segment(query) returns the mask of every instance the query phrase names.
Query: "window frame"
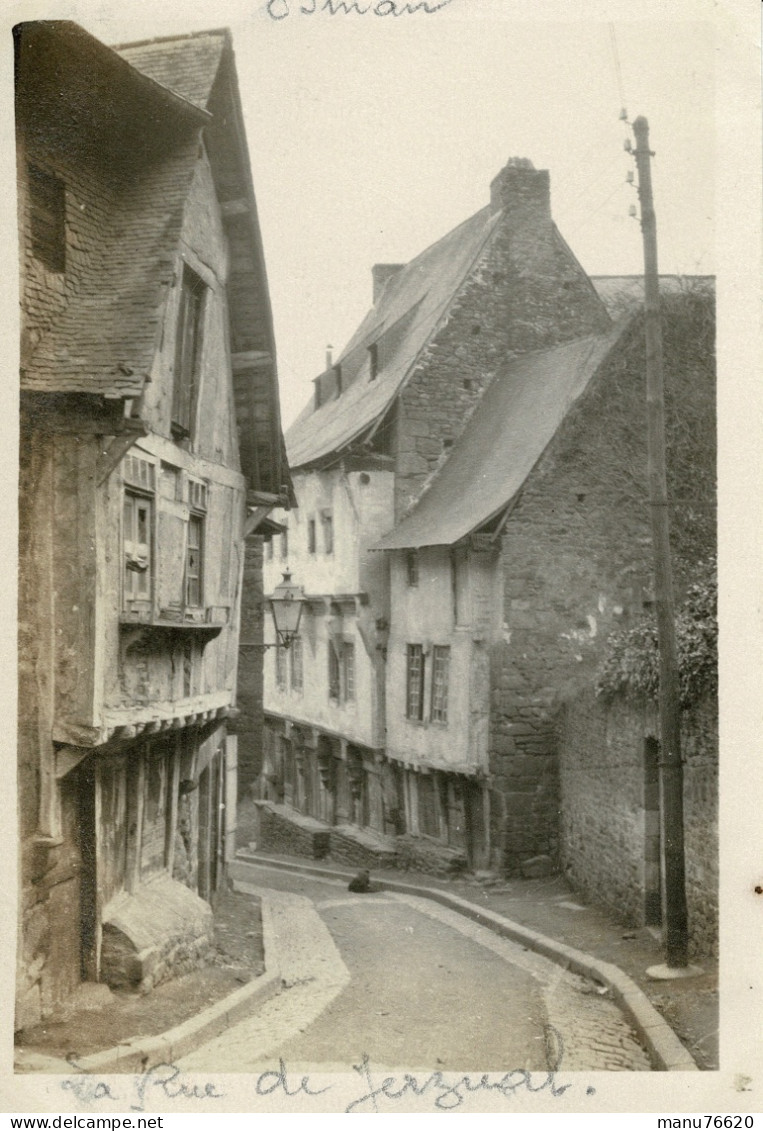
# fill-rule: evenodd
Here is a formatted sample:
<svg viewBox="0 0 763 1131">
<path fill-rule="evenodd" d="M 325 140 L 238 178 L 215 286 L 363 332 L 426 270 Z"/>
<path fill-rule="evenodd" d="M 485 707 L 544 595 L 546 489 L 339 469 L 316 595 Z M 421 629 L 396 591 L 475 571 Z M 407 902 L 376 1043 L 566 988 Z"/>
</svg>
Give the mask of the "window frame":
<svg viewBox="0 0 763 1131">
<path fill-rule="evenodd" d="M 175 352 L 171 417 L 171 433 L 176 438 L 191 438 L 195 428 L 205 340 L 205 329 L 208 287 L 204 280 L 187 263 L 183 262 L 179 287 L 179 294 L 175 336 Z"/>
<path fill-rule="evenodd" d="M 203 480 L 188 476 L 187 483 L 189 512 L 186 527 L 186 546 L 183 588 L 183 608 L 197 610 L 205 608 L 204 592 L 206 557 L 206 524 L 208 493 L 208 484 Z M 190 595 L 192 582 L 196 582 L 198 601 L 192 600 Z M 198 561 L 192 573 L 191 570 L 193 550 L 197 552 Z M 196 545 L 191 543 L 191 529 L 198 531 Z"/>
<path fill-rule="evenodd" d="M 431 695 L 430 720 L 441 725 L 448 725 L 449 676 L 451 656 L 451 648 L 447 645 L 434 645 L 432 651 L 432 672 Z"/>
<path fill-rule="evenodd" d="M 328 698 L 332 703 L 340 704 L 342 700 L 342 668 L 339 653 L 337 646 L 331 638 L 328 642 Z"/>
<path fill-rule="evenodd" d="M 343 698 L 345 702 L 354 702 L 356 693 L 356 682 L 355 649 L 354 642 L 345 641 L 342 646 L 341 664 L 342 674 L 342 684 Z"/>
<path fill-rule="evenodd" d="M 328 556 L 334 554 L 334 538 L 333 515 L 330 510 L 324 510 L 321 515 L 321 523 L 323 534 L 324 554 Z"/>
<path fill-rule="evenodd" d="M 300 693 L 304 690 L 304 653 L 302 637 L 296 636 L 291 643 L 290 652 L 290 686 L 292 691 Z"/>
<path fill-rule="evenodd" d="M 287 686 L 287 650 L 279 643 L 275 645 L 274 653 L 275 675 L 275 681 L 276 687 L 280 690 L 286 690 Z"/>
<path fill-rule="evenodd" d="M 406 688 L 405 717 L 411 722 L 424 722 L 426 658 L 422 644 L 408 643 L 406 647 Z"/>
<path fill-rule="evenodd" d="M 157 510 L 156 501 L 157 468 L 155 462 L 130 452 L 124 459 L 122 466 L 122 514 L 121 519 L 122 561 L 121 584 L 122 606 L 125 611 L 150 611 L 153 607 L 156 565 L 155 556 L 156 539 L 155 528 Z M 144 521 L 146 540 L 142 541 L 138 538 L 141 507 L 146 511 Z M 145 569 L 140 568 L 141 558 L 147 559 Z M 141 580 L 145 580 L 145 585 L 138 587 Z M 131 530 L 126 529 L 129 520 Z M 128 520 L 128 506 L 131 514 Z"/>
</svg>

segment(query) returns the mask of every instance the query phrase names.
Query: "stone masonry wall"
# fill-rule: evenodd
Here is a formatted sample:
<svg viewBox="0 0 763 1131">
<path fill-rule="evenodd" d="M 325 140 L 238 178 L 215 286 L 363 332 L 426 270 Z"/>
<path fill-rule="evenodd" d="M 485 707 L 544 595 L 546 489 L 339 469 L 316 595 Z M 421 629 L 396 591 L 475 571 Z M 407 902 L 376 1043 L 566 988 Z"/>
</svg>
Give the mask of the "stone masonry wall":
<svg viewBox="0 0 763 1131">
<path fill-rule="evenodd" d="M 493 648 L 490 765 L 494 795 L 493 844 L 502 844 L 502 865 L 511 872 L 529 855 L 558 852 L 557 715 L 559 705 L 593 683 L 610 633 L 640 621 L 652 601 L 652 552 L 648 509 L 643 327 L 637 322 L 618 344 L 581 400 L 573 407 L 516 500 L 503 535 L 504 626 L 502 642 Z M 695 562 L 714 549 L 714 376 L 711 339 L 702 341 L 701 321 L 688 309 L 677 334 L 664 329 L 666 372 L 666 426 L 671 497 L 682 499 L 671 511 L 676 593 L 679 602 Z M 687 340 L 695 354 L 682 349 Z"/>
<path fill-rule="evenodd" d="M 398 448 L 396 474 L 396 517 L 400 517 L 417 497 L 426 480 L 447 455 L 498 367 L 514 355 L 606 329 L 611 321 L 587 277 L 555 229 L 550 217 L 548 173 L 523 169 L 505 169 L 504 201 L 507 205 L 495 231 L 447 313 L 445 321 L 429 345 L 401 394 L 398 415 Z"/>
<path fill-rule="evenodd" d="M 561 836 L 561 863 L 570 882 L 588 898 L 612 909 L 628 925 L 642 925 L 645 920 L 645 889 L 644 750 L 646 730 L 644 710 L 619 701 L 607 705 L 589 693 L 567 705 L 560 721 L 560 768 L 562 811 Z M 718 954 L 718 844 L 717 840 L 718 778 L 717 704 L 707 699 L 682 715 L 682 753 L 684 757 L 684 817 L 687 901 L 691 952 L 695 957 Z"/>
<path fill-rule="evenodd" d="M 630 710 L 617 703 L 608 709 L 590 693 L 581 695 L 566 707 L 560 720 L 561 864 L 568 879 L 585 897 L 614 909 L 623 922 L 631 926 L 644 924 L 644 760 L 645 720 L 643 711 Z"/>
<path fill-rule="evenodd" d="M 270 852 L 319 859 L 325 858 L 329 850 L 329 828 L 318 820 L 301 815 L 291 808 L 273 803 L 258 801 L 257 805 L 259 822 L 258 847 Z"/>
</svg>

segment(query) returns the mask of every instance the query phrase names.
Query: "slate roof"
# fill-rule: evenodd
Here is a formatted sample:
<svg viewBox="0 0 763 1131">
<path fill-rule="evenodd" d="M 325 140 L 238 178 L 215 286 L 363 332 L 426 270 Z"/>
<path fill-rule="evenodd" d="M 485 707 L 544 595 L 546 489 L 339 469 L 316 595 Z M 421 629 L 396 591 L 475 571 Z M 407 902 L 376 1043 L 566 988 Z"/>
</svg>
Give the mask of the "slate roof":
<svg viewBox="0 0 763 1131">
<path fill-rule="evenodd" d="M 169 91 L 78 27 L 67 21 L 43 21 L 22 26 L 19 42 L 18 114 L 32 140 L 30 157 L 55 145 L 68 147 L 68 161 L 83 176 L 97 176 L 98 216 L 97 238 L 73 211 L 68 220 L 69 235 L 81 253 L 72 257 L 77 266 L 65 276 L 65 304 L 33 347 L 22 352 L 21 388 L 27 391 L 94 394 L 109 397 L 139 396 L 152 366 L 164 297 L 178 243 L 184 203 L 198 156 L 199 129 L 209 117 L 180 93 Z"/>
<path fill-rule="evenodd" d="M 292 468 L 309 464 L 347 445 L 378 420 L 390 404 L 448 310 L 452 300 L 497 226 L 501 214 L 486 207 L 420 254 L 388 280 L 381 295 L 335 363 L 342 366 L 343 394 L 316 408 L 310 402 L 286 433 L 287 457 Z M 368 346 L 376 342 L 379 353 L 379 369 L 377 379 L 371 380 Z"/>
<path fill-rule="evenodd" d="M 644 299 L 643 275 L 620 275 L 618 276 L 591 276 L 591 281 L 612 316 L 616 317 L 642 304 Z M 698 288 L 714 293 L 715 277 L 711 275 L 659 275 L 660 294 L 680 294 L 686 289 Z"/>
<path fill-rule="evenodd" d="M 224 48 L 230 43 L 230 33 L 225 29 L 203 32 L 178 38 L 144 41 L 113 47 L 117 52 L 135 68 L 161 85 L 179 94 L 199 108 L 206 109 L 214 82 L 218 72 Z"/>
<path fill-rule="evenodd" d="M 605 334 L 580 338 L 551 349 L 526 354 L 507 363 L 493 378 L 449 457 L 408 515 L 372 548 L 379 551 L 438 545 L 452 545 L 493 519 L 509 504 L 543 453 L 574 402 L 580 397 L 623 331 L 627 321 L 618 324 Z"/>
</svg>

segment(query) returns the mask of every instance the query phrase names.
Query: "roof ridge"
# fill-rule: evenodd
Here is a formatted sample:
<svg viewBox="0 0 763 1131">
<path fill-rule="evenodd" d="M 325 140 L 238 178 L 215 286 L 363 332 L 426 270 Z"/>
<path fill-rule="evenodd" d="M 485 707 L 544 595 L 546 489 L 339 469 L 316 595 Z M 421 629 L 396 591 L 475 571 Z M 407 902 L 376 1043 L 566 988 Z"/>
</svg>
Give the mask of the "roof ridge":
<svg viewBox="0 0 763 1131">
<path fill-rule="evenodd" d="M 188 33 L 149 38 L 107 45 L 114 51 L 119 51 L 158 44 L 187 41 L 206 36 L 221 36 L 227 40 L 232 42 L 232 35 L 229 27 L 218 27 L 220 28 L 209 29 Z"/>
</svg>

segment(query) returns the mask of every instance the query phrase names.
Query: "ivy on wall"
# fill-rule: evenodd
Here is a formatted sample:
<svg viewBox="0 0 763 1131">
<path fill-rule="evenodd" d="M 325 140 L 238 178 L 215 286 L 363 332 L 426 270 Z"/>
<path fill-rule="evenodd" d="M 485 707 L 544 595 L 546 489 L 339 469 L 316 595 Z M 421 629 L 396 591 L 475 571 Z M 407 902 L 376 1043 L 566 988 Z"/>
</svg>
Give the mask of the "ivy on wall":
<svg viewBox="0 0 763 1131">
<path fill-rule="evenodd" d="M 681 704 L 686 708 L 706 694 L 717 694 L 717 568 L 714 556 L 697 565 L 694 582 L 688 587 L 685 599 L 676 616 L 676 637 L 678 657 Z M 597 676 L 596 694 L 607 700 L 619 695 L 632 700 L 657 700 L 659 685 L 659 659 L 656 622 L 650 616 L 631 628 L 611 635 L 607 644 L 607 653 Z"/>
</svg>

